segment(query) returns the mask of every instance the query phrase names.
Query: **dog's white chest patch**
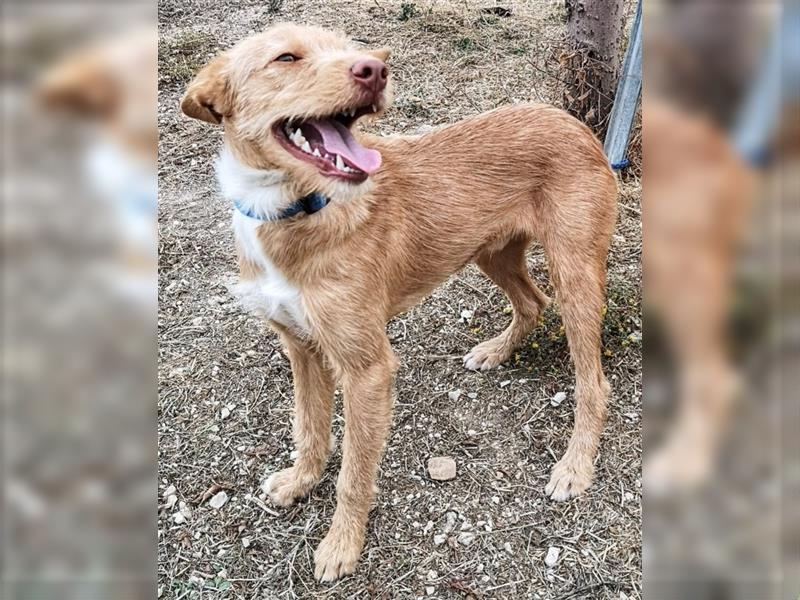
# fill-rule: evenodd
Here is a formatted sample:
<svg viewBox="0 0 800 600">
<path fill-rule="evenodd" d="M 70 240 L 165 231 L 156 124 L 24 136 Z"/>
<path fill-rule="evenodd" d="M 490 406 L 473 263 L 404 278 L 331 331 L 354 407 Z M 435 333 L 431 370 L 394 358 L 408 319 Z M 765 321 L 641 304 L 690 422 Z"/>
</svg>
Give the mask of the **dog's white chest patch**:
<svg viewBox="0 0 800 600">
<path fill-rule="evenodd" d="M 258 238 L 258 229 L 262 223 L 234 210 L 233 215 L 233 227 L 240 249 L 244 256 L 261 270 L 261 275 L 253 279 L 241 280 L 233 290 L 246 309 L 257 315 L 274 321 L 299 333 L 306 334 L 309 330 L 308 322 L 299 289 L 288 281 L 283 274 L 264 253 Z"/>
</svg>

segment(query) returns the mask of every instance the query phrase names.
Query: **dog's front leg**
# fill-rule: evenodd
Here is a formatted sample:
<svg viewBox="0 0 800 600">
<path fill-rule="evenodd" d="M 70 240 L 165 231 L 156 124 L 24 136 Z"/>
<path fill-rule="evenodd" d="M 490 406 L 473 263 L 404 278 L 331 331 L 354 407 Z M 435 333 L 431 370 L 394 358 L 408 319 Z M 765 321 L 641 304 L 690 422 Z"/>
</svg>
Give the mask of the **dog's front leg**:
<svg viewBox="0 0 800 600">
<path fill-rule="evenodd" d="M 293 466 L 271 475 L 264 485 L 272 501 L 281 506 L 287 506 L 308 493 L 320 479 L 326 464 L 331 448 L 331 424 L 335 383 L 334 375 L 317 348 L 310 343 L 299 338 L 287 330 L 279 328 L 283 342 L 291 363 L 294 386 L 294 410 L 293 433 L 297 456 Z"/>
<path fill-rule="evenodd" d="M 332 581 L 354 571 L 363 546 L 369 512 L 377 491 L 376 480 L 378 466 L 389 431 L 392 413 L 394 377 L 397 363 L 385 335 L 381 334 L 378 351 L 368 360 L 362 356 L 358 362 L 348 362 L 341 366 L 344 397 L 345 428 L 342 466 L 337 482 L 337 505 L 329 531 L 315 552 L 315 576 L 322 581 Z M 361 348 L 375 348 L 375 342 L 371 342 Z"/>
</svg>

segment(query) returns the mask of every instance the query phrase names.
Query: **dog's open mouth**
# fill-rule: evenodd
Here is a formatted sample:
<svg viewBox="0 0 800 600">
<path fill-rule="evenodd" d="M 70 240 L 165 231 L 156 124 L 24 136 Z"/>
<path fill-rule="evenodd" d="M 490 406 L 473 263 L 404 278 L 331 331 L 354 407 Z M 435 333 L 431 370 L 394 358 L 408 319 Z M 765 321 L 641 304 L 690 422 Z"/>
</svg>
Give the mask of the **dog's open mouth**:
<svg viewBox="0 0 800 600">
<path fill-rule="evenodd" d="M 381 156 L 379 152 L 365 147 L 358 143 L 351 133 L 350 128 L 355 121 L 362 116 L 376 112 L 376 106 L 373 104 L 356 108 L 351 108 L 327 118 L 320 118 L 303 121 L 287 120 L 278 122 L 274 127 L 274 135 L 284 148 L 295 157 L 315 166 L 324 176 L 357 182 L 363 181 L 381 166 Z"/>
</svg>

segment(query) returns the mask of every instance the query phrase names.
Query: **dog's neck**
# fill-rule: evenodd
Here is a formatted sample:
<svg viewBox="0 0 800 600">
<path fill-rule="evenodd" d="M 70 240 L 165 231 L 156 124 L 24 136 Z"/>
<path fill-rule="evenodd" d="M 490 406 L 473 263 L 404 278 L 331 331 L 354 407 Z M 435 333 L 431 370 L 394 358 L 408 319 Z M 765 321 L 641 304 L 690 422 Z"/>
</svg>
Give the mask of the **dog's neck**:
<svg viewBox="0 0 800 600">
<path fill-rule="evenodd" d="M 278 219 L 282 211 L 296 199 L 289 195 L 288 177 L 286 173 L 280 170 L 267 170 L 254 168 L 244 164 L 236 158 L 230 148 L 226 144 L 216 162 L 216 173 L 222 194 L 226 199 L 236 203 L 242 212 L 260 215 L 266 220 L 274 220 Z"/>
</svg>

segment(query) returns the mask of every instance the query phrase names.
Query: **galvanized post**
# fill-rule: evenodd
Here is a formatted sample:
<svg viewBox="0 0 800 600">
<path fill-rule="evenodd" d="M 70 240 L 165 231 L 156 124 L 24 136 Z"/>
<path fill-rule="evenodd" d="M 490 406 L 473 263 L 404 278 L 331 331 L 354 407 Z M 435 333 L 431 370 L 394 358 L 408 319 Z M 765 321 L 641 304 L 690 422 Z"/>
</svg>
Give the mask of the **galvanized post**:
<svg viewBox="0 0 800 600">
<path fill-rule="evenodd" d="M 621 170 L 629 164 L 626 158 L 626 152 L 641 95 L 642 85 L 642 62 L 643 58 L 642 41 L 642 0 L 639 0 L 635 17 L 630 36 L 629 44 L 610 117 L 610 122 L 604 145 L 604 150 L 612 167 L 616 170 Z"/>
</svg>

